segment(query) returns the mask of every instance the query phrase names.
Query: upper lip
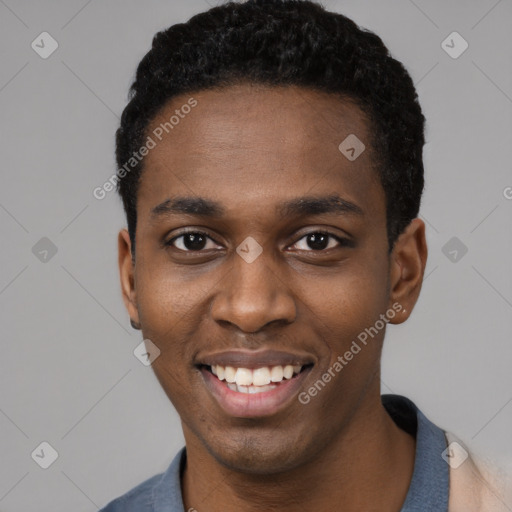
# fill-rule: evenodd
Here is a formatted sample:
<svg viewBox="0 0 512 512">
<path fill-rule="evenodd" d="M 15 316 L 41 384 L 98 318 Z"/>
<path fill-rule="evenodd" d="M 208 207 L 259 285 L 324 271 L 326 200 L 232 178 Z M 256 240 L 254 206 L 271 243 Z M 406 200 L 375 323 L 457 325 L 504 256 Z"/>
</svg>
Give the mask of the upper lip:
<svg viewBox="0 0 512 512">
<path fill-rule="evenodd" d="M 240 350 L 232 350 L 207 354 L 198 358 L 198 364 L 212 366 L 216 365 L 223 366 L 239 367 L 251 369 L 268 366 L 284 366 L 288 365 L 297 366 L 306 366 L 314 363 L 313 359 L 310 355 L 264 349 L 256 351 Z"/>
</svg>

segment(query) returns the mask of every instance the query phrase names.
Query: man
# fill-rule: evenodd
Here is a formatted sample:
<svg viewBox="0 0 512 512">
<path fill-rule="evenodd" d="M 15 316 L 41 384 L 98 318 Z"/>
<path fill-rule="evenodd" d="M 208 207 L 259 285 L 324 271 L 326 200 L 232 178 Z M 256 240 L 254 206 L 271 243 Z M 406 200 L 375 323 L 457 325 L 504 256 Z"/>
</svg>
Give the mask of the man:
<svg viewBox="0 0 512 512">
<path fill-rule="evenodd" d="M 295 0 L 253 0 L 219 6 L 157 34 L 147 55 L 141 60 L 117 136 L 118 184 L 129 226 L 119 234 L 119 262 L 123 297 L 134 328 L 141 329 L 156 376 L 181 417 L 186 445 L 163 475 L 156 475 L 108 505 L 103 511 L 235 511 L 244 510 L 379 512 L 506 510 L 506 505 L 482 476 L 463 447 L 431 422 L 405 397 L 380 395 L 380 360 L 386 325 L 406 322 L 419 296 L 427 257 L 424 222 L 417 218 L 423 186 L 424 120 L 411 79 L 402 65 L 391 57 L 380 39 L 340 14 L 330 13 L 314 2 Z"/>
</svg>

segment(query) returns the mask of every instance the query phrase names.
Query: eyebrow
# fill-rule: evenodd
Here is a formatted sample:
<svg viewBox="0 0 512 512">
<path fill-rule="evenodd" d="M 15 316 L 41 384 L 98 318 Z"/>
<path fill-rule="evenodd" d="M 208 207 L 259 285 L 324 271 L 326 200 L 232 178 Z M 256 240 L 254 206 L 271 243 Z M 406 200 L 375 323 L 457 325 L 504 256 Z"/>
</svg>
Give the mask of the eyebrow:
<svg viewBox="0 0 512 512">
<path fill-rule="evenodd" d="M 281 218 L 299 216 L 317 215 L 328 213 L 365 215 L 361 207 L 336 195 L 324 196 L 326 197 L 305 196 L 286 201 L 277 206 L 276 211 Z M 226 210 L 220 203 L 201 197 L 177 197 L 168 199 L 156 206 L 151 211 L 151 217 L 156 219 L 161 216 L 166 216 L 174 214 L 184 214 L 215 218 L 220 218 L 224 214 Z"/>
</svg>

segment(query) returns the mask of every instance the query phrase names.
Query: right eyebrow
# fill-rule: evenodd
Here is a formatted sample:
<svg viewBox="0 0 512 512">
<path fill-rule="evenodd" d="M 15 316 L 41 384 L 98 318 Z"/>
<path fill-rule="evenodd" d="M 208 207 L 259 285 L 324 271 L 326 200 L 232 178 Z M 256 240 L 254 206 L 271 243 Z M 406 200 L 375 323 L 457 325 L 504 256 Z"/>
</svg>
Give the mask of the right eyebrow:
<svg viewBox="0 0 512 512">
<path fill-rule="evenodd" d="M 197 197 L 177 197 L 172 199 L 170 198 L 161 203 L 153 208 L 150 213 L 152 218 L 157 218 L 161 216 L 166 216 L 174 214 L 185 214 L 202 216 L 207 217 L 221 217 L 225 211 L 223 207 L 217 202 L 205 198 Z"/>
</svg>

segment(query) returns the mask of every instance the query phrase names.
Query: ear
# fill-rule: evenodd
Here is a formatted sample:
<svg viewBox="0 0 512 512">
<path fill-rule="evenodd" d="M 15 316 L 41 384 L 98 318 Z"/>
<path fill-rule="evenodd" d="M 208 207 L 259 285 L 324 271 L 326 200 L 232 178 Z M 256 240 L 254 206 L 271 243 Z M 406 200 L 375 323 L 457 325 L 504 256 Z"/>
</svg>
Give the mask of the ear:
<svg viewBox="0 0 512 512">
<path fill-rule="evenodd" d="M 118 261 L 122 294 L 123 300 L 132 322 L 139 325 L 139 317 L 136 302 L 136 296 L 134 274 L 134 262 L 132 261 L 131 242 L 128 231 L 124 229 L 119 232 L 118 239 Z"/>
<path fill-rule="evenodd" d="M 390 257 L 390 299 L 389 308 L 394 307 L 397 312 L 393 319 L 390 319 L 390 323 L 399 324 L 405 321 L 410 315 L 419 296 L 422 284 L 428 253 L 425 235 L 425 223 L 416 217 L 406 228 L 396 241 Z M 397 304 L 402 308 L 398 309 Z"/>
</svg>

